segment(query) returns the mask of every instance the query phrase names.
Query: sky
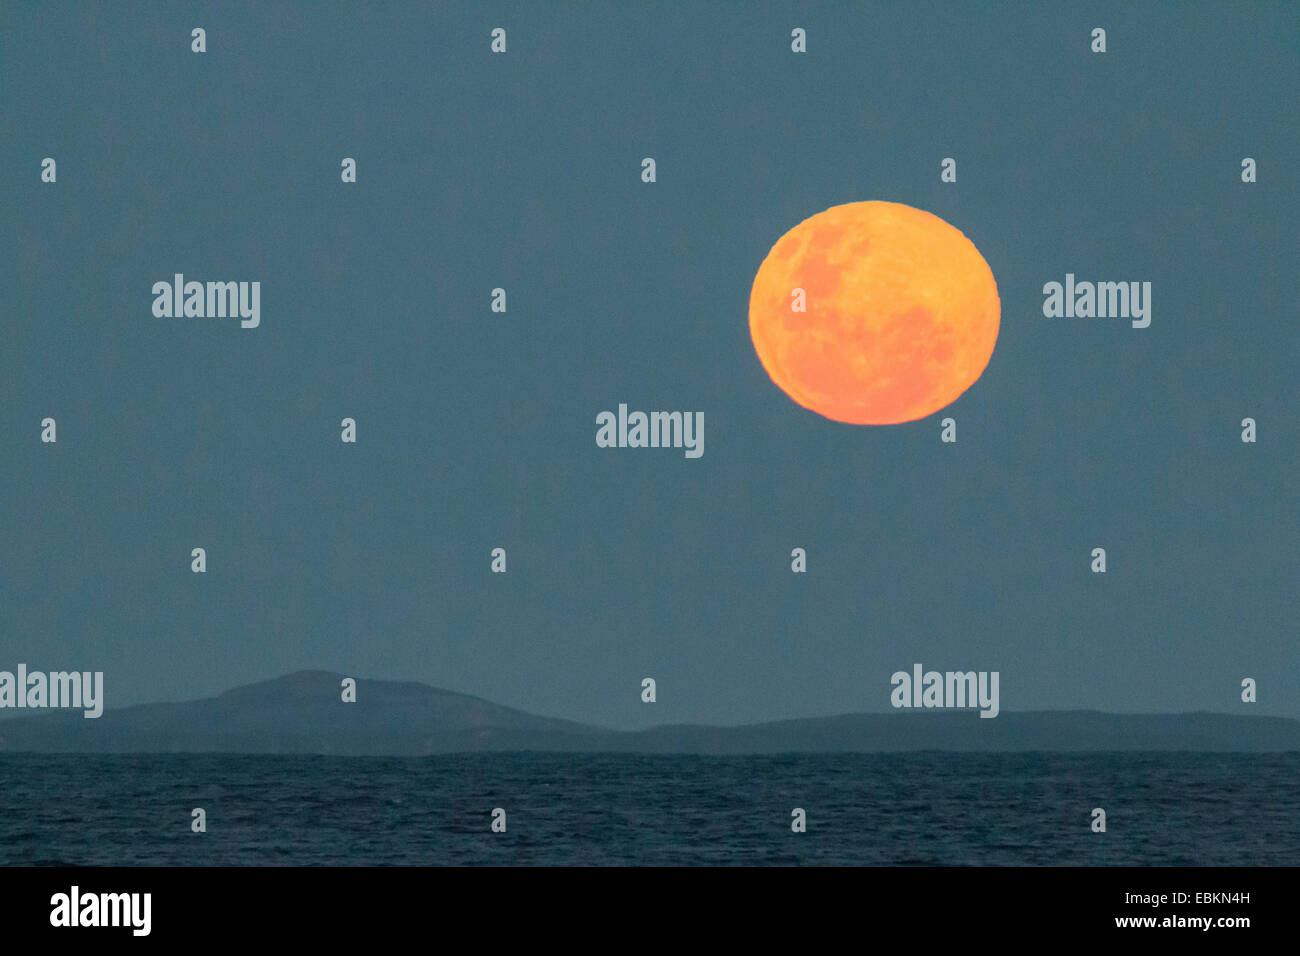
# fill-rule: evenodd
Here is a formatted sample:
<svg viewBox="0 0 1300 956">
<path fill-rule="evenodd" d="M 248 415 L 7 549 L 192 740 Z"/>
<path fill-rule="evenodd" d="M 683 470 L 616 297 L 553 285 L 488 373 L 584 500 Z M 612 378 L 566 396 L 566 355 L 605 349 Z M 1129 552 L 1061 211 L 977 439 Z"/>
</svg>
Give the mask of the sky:
<svg viewBox="0 0 1300 956">
<path fill-rule="evenodd" d="M 890 675 L 910 668 L 999 671 L 1002 710 L 1212 711 L 1300 715 L 1296 334 L 1298 8 L 1292 4 L 913 4 L 0 4 L 0 313 L 0 668 L 103 670 L 107 706 L 190 699 L 305 668 L 427 683 L 543 714 L 627 729 L 672 722 L 734 723 L 889 709 Z M 1003 307 L 997 346 L 982 377 L 947 410 L 904 426 L 846 426 L 799 407 L 768 379 L 749 339 L 747 300 L 758 265 L 786 230 L 830 206 L 875 198 L 922 207 L 964 231 L 991 266 Z M 618 408 L 704 412 L 705 453 L 596 447 L 596 414 Z M 190 280 L 261 282 L 261 321 L 154 317 L 152 286 L 180 272 Z M 1081 280 L 1152 282 L 1151 323 L 1043 316 L 1044 283 Z M 939 419 L 956 418 L 958 442 L 941 443 Z M 1239 701 L 1243 677 L 1258 681 L 1258 704 Z M 791 573 L 793 547 L 807 549 L 808 573 Z M 191 573 L 191 548 L 206 548 L 207 573 Z M 957 159 L 957 183 L 940 182 L 942 158 Z M 1107 549 L 1107 573 L 1090 572 L 1092 548 Z M 790 51 L 792 28 L 807 30 L 807 54 Z M 357 443 L 340 442 L 342 418 L 357 420 Z M 494 547 L 507 549 L 507 573 L 489 571 Z M 1095 26 L 1107 29 L 1107 53 L 1089 51 Z M 207 53 L 190 52 L 192 28 L 206 29 Z M 340 182 L 342 158 L 356 158 L 357 182 Z M 57 419 L 57 443 L 40 442 L 44 417 Z M 488 49 L 496 26 L 507 29 L 507 53 Z M 42 158 L 57 160 L 57 182 L 40 181 Z M 1245 156 L 1257 160 L 1258 182 L 1240 181 Z M 1257 420 L 1258 442 L 1239 440 L 1246 416 Z M 656 679 L 657 702 L 641 702 L 642 678 Z M 641 182 L 642 158 L 655 158 L 657 182 Z M 507 312 L 489 309 L 495 287 L 507 289 Z"/>
</svg>

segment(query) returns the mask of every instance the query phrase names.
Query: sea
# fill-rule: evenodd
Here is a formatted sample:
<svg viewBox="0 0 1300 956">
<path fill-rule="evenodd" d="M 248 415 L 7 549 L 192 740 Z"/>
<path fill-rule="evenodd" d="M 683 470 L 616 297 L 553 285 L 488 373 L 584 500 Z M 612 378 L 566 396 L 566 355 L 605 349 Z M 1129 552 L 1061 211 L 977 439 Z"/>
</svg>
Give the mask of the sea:
<svg viewBox="0 0 1300 956">
<path fill-rule="evenodd" d="M 1300 754 L 1092 753 L 928 753 L 723 756 L 526 753 L 482 753 L 411 758 L 245 755 L 98 755 L 0 754 L 0 865 L 101 865 L 692 866 L 961 865 L 986 866 L 1239 866 L 1300 864 Z M 1105 832 L 1094 832 L 1095 808 L 1105 811 Z M 807 823 L 804 832 L 794 831 L 799 809 Z M 201 807 L 206 832 L 192 829 Z"/>
</svg>

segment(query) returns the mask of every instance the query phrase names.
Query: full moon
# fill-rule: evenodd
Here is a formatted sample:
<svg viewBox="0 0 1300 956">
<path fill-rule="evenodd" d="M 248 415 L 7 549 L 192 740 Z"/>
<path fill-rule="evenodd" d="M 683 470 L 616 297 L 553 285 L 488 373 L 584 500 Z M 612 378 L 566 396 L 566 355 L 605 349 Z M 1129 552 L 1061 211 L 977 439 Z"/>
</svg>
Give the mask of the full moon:
<svg viewBox="0 0 1300 956">
<path fill-rule="evenodd" d="M 921 419 L 951 404 L 979 378 L 992 356 L 1000 324 L 1000 302 L 992 271 L 972 242 L 958 229 L 930 213 L 899 203 L 871 201 L 834 206 L 799 223 L 776 242 L 754 276 L 749 308 L 750 333 L 760 361 L 772 379 L 794 402 L 834 421 L 856 424 L 894 424 Z"/>
</svg>

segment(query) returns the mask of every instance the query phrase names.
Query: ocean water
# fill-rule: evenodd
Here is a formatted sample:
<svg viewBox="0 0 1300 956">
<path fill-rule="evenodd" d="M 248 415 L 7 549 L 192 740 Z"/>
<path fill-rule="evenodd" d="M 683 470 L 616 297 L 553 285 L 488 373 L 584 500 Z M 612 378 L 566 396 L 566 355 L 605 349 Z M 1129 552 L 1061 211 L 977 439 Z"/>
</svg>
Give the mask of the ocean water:
<svg viewBox="0 0 1300 956">
<path fill-rule="evenodd" d="M 402 758 L 217 755 L 0 755 L 0 865 L 1287 865 L 1300 864 L 1300 754 L 868 754 L 747 756 L 595 755 L 525 753 Z M 506 833 L 492 833 L 489 824 L 494 807 L 506 809 Z M 1106 809 L 1107 833 L 1090 832 L 1092 808 Z M 191 809 L 206 809 L 207 833 L 191 833 Z M 807 833 L 791 832 L 791 811 L 806 810 Z"/>
</svg>

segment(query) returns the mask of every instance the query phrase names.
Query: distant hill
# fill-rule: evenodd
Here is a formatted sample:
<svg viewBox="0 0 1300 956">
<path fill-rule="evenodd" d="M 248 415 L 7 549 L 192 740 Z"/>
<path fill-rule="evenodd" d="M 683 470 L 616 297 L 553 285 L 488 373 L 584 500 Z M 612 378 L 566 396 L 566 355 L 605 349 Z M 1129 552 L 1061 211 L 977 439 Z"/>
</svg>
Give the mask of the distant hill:
<svg viewBox="0 0 1300 956">
<path fill-rule="evenodd" d="M 980 719 L 976 711 L 919 710 L 791 720 L 734 727 L 670 725 L 634 732 L 620 732 L 569 721 L 536 716 L 478 698 L 415 683 L 357 679 L 357 703 L 343 704 L 339 698 L 342 675 L 319 671 L 304 671 L 191 702 L 147 704 L 107 711 L 99 719 L 84 719 L 79 711 L 26 712 L 0 723 L 0 751 L 312 753 L 346 755 L 409 755 L 494 750 L 736 754 L 788 752 L 994 751 L 1300 751 L 1300 720 L 1214 714 L 1119 715 L 1090 711 L 1003 712 L 995 719 Z"/>
</svg>

